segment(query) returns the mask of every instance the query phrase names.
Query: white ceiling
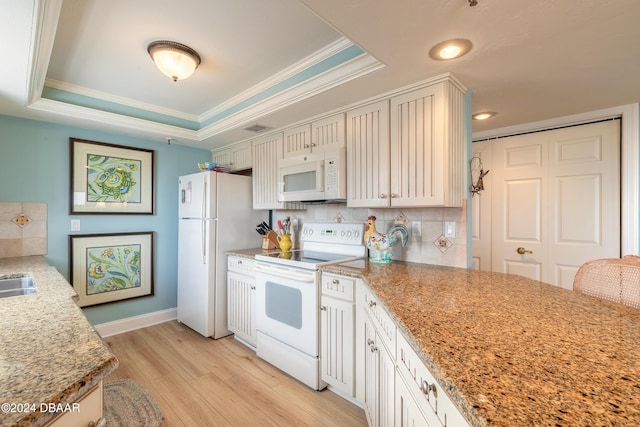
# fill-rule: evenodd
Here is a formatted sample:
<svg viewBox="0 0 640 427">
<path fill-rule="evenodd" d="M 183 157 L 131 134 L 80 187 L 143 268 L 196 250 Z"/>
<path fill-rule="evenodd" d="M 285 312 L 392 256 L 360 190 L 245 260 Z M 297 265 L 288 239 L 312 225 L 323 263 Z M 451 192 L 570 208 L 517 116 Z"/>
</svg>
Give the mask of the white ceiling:
<svg viewBox="0 0 640 427">
<path fill-rule="evenodd" d="M 257 135 L 242 129 L 256 123 L 277 128 L 446 72 L 451 72 L 473 93 L 473 111 L 498 111 L 496 118 L 472 124 L 475 132 L 640 102 L 640 24 L 640 0 L 525 1 L 481 0 L 472 8 L 467 0 L 215 0 L 134 0 L 3 0 L 3 13 L 0 17 L 0 38 L 12 41 L 3 62 L 14 66 L 0 68 L 0 113 L 120 132 L 165 142 L 168 136 L 176 143 L 205 148 L 212 148 Z M 164 38 L 189 45 L 204 58 L 201 66 L 188 80 L 173 82 L 156 69 L 145 50 L 148 42 Z M 448 38 L 468 38 L 474 45 L 468 56 L 449 62 L 435 62 L 426 55 L 433 45 Z"/>
</svg>

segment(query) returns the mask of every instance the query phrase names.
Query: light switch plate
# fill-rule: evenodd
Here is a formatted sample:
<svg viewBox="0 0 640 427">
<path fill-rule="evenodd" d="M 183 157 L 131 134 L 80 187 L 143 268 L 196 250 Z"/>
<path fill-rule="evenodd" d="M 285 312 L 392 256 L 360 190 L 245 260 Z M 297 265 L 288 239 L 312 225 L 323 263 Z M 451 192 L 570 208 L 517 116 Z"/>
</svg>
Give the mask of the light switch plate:
<svg viewBox="0 0 640 427">
<path fill-rule="evenodd" d="M 450 222 L 445 222 L 445 237 L 450 238 L 455 238 L 456 236 L 456 223 L 452 221 Z"/>
<path fill-rule="evenodd" d="M 421 235 L 421 222 L 419 221 L 412 221 L 412 232 L 413 236 L 418 237 L 422 236 Z"/>
<path fill-rule="evenodd" d="M 80 231 L 80 220 L 78 219 L 72 219 L 71 222 L 71 231 Z"/>
</svg>

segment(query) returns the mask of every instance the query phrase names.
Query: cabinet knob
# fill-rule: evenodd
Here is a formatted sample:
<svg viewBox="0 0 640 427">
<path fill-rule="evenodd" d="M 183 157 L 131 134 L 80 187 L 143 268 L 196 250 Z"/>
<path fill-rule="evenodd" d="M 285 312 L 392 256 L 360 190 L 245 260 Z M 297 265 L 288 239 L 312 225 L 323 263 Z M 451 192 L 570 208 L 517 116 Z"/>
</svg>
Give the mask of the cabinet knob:
<svg viewBox="0 0 640 427">
<path fill-rule="evenodd" d="M 238 260 L 237 263 L 238 264 L 242 264 L 242 260 Z"/>
<path fill-rule="evenodd" d="M 315 143 L 312 143 L 311 146 L 314 147 L 318 144 Z"/>
<path fill-rule="evenodd" d="M 376 306 L 376 302 L 372 300 L 368 302 L 368 304 L 370 308 L 372 308 Z"/>
<path fill-rule="evenodd" d="M 320 306 L 320 310 L 322 311 L 326 311 L 327 309 L 327 307 L 325 306 Z"/>
<path fill-rule="evenodd" d="M 333 279 L 332 282 L 332 284 L 336 285 L 339 284 L 339 280 L 337 279 Z"/>
<path fill-rule="evenodd" d="M 435 383 L 431 384 L 429 384 L 426 380 L 422 380 L 421 389 L 423 393 L 423 394 L 428 395 L 430 391 L 431 392 L 432 392 L 435 398 L 437 398 L 437 389 L 435 385 Z"/>
<path fill-rule="evenodd" d="M 376 347 L 373 345 L 370 346 L 370 350 L 373 354 L 374 353 L 378 350 L 377 347 Z"/>
<path fill-rule="evenodd" d="M 379 198 L 385 199 L 387 196 L 386 194 L 381 194 L 380 193 Z"/>
<path fill-rule="evenodd" d="M 396 198 L 399 196 L 395 193 L 391 193 L 391 198 Z"/>
<path fill-rule="evenodd" d="M 370 345 L 374 344 L 374 341 L 371 339 L 367 339 L 367 345 L 372 346 Z"/>
<path fill-rule="evenodd" d="M 250 288 L 251 290 L 255 290 L 257 288 L 255 286 L 251 286 Z"/>
<path fill-rule="evenodd" d="M 304 144 L 304 148 L 309 148 L 309 145 L 308 144 Z"/>
</svg>

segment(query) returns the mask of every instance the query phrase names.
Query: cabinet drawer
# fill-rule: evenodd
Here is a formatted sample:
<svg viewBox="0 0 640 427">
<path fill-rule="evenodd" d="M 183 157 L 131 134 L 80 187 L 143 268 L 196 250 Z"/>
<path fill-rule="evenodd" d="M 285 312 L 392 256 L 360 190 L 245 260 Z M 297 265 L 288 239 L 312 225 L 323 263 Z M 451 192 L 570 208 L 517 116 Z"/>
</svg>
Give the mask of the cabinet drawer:
<svg viewBox="0 0 640 427">
<path fill-rule="evenodd" d="M 380 303 L 378 298 L 373 295 L 368 289 L 364 288 L 365 289 L 363 297 L 364 299 L 364 310 L 369 314 L 374 325 L 390 352 L 394 353 L 396 346 L 396 326 L 390 315 L 386 311 Z"/>
<path fill-rule="evenodd" d="M 405 337 L 399 333 L 397 337 L 397 369 L 399 373 L 406 382 L 409 390 L 425 415 L 431 427 L 440 426 L 469 426 L 469 424 L 456 407 L 444 390 L 436 381 L 434 377 L 410 345 Z"/>
<path fill-rule="evenodd" d="M 255 274 L 255 260 L 247 258 L 232 256 L 228 256 L 228 270 L 231 271 L 242 273 L 249 275 Z"/>
<path fill-rule="evenodd" d="M 322 273 L 321 294 L 351 302 L 354 302 L 354 296 L 355 278 L 336 275 L 326 273 Z"/>
</svg>

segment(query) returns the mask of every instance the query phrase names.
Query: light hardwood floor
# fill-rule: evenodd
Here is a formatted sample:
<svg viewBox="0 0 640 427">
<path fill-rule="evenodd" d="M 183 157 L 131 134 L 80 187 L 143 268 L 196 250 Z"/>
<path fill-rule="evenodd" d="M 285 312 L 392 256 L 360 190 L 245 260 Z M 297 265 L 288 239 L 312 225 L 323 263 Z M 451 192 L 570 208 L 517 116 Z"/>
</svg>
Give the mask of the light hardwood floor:
<svg viewBox="0 0 640 427">
<path fill-rule="evenodd" d="M 366 426 L 366 418 L 363 410 L 328 390 L 320 392 L 314 391 L 276 368 L 258 358 L 252 350 L 231 337 L 215 340 L 205 338 L 175 321 L 105 338 L 120 362 L 119 368 L 105 379 L 132 378 L 145 386 L 156 399 L 164 416 L 163 427 L 188 426 Z"/>
</svg>

